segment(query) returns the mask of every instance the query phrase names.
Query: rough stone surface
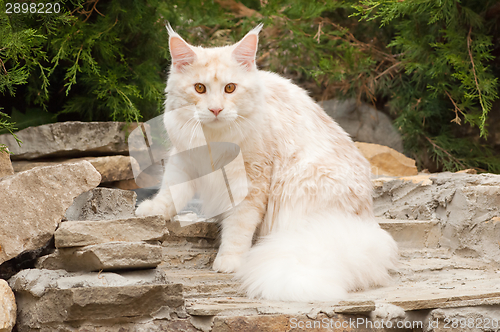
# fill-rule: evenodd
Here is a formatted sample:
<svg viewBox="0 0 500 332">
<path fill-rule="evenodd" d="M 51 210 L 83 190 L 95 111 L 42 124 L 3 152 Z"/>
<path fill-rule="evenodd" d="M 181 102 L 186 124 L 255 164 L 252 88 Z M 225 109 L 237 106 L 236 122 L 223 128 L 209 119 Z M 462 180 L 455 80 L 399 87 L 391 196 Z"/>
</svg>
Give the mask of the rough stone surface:
<svg viewBox="0 0 500 332">
<path fill-rule="evenodd" d="M 356 145 L 366 159 L 370 162 L 372 174 L 376 175 L 395 176 L 408 176 L 417 175 L 418 171 L 416 165 L 415 160 L 407 157 L 401 153 L 389 147 L 377 144 L 356 142 Z"/>
<path fill-rule="evenodd" d="M 460 308 L 438 309 L 432 310 L 428 318 L 424 331 L 427 332 L 441 332 L 455 330 L 474 332 L 481 332 L 500 331 L 500 305 L 496 306 L 484 306 Z"/>
<path fill-rule="evenodd" d="M 381 228 L 387 231 L 396 240 L 399 248 L 437 248 L 441 237 L 441 229 L 438 221 L 400 220 L 392 219 L 390 220 L 379 218 L 378 220 Z"/>
<path fill-rule="evenodd" d="M 58 249 L 52 254 L 39 258 L 37 265 L 39 268 L 50 269 L 63 269 L 67 271 L 90 271 L 132 269 L 138 269 L 153 268 L 159 265 L 162 260 L 162 247 L 159 245 L 154 245 L 142 242 L 110 242 L 77 248 L 64 248 Z"/>
<path fill-rule="evenodd" d="M 136 196 L 135 192 L 124 190 L 104 188 L 96 188 L 87 192 L 83 193 L 75 199 L 73 203 L 67 210 L 64 217 L 68 220 L 100 220 L 121 219 L 135 216 L 135 212 Z"/>
<path fill-rule="evenodd" d="M 171 313 L 185 317 L 183 308 L 184 302 L 182 294 L 182 284 L 167 284 L 155 273 L 146 273 L 146 275 L 139 273 L 126 274 L 98 273 L 87 275 L 71 274 L 63 271 L 26 270 L 11 278 L 9 282 L 15 293 L 18 301 L 21 305 L 18 317 L 18 331 L 31 331 L 37 329 L 44 328 L 48 331 L 55 324 L 65 322 L 77 323 L 81 321 L 91 321 L 96 322 L 124 318 L 152 318 L 156 316 L 170 317 Z M 145 275 L 147 282 L 142 281 Z"/>
<path fill-rule="evenodd" d="M 35 127 L 30 127 L 15 133 L 23 143 L 20 148 L 10 134 L 0 135 L 0 143 L 6 144 L 14 154 L 11 160 L 28 160 L 43 157 L 60 157 L 93 156 L 117 154 L 128 154 L 128 145 L 126 141 L 126 135 L 136 128 L 136 124 L 128 124 L 121 122 L 62 122 L 58 123 L 48 124 Z"/>
<path fill-rule="evenodd" d="M 67 209 L 78 195 L 95 187 L 100 183 L 100 175 L 90 163 L 86 162 L 38 168 L 0 179 L 0 226 L 0 264 L 16 256 L 25 251 L 36 249 L 47 243 L 52 236 Z"/>
<path fill-rule="evenodd" d="M 55 241 L 55 246 L 58 248 L 83 246 L 118 241 L 133 242 L 161 240 L 167 231 L 165 219 L 158 216 L 152 216 L 150 217 L 138 217 L 125 219 L 94 221 L 68 221 L 61 223 L 54 235 Z"/>
<path fill-rule="evenodd" d="M 374 203 L 376 216 L 392 219 L 431 220 L 439 221 L 440 229 L 442 236 L 439 240 L 439 246 L 450 248 L 458 255 L 475 258 L 496 264 L 500 264 L 500 247 L 497 242 L 500 237 L 500 175 L 486 174 L 440 173 L 398 178 L 381 178 L 373 180 L 375 187 Z"/>
<path fill-rule="evenodd" d="M 10 158 L 10 154 L 7 152 L 1 152 L 0 150 L 0 178 L 6 176 L 15 174 L 14 173 L 14 172 L 12 164 Z"/>
<path fill-rule="evenodd" d="M 31 169 L 35 167 L 44 166 L 52 166 L 57 164 L 72 163 L 85 160 L 91 163 L 101 175 L 102 179 L 101 180 L 102 183 L 133 179 L 132 164 L 137 162 L 132 157 L 120 155 L 112 155 L 114 156 L 94 157 L 86 157 L 67 159 L 61 159 L 46 161 L 14 161 L 12 164 L 15 172 L 19 172 Z"/>
<path fill-rule="evenodd" d="M 9 286 L 5 280 L 0 279 L 0 332 L 11 332 L 16 322 L 16 311 L 17 309 L 14 294 Z"/>
<path fill-rule="evenodd" d="M 359 103 L 354 99 L 346 100 L 330 100 L 321 102 L 320 104 L 326 112 L 329 115 L 356 141 L 379 144 L 390 147 L 400 152 L 403 152 L 403 146 L 401 136 L 393 125 L 391 120 L 387 115 L 364 103 Z"/>
</svg>

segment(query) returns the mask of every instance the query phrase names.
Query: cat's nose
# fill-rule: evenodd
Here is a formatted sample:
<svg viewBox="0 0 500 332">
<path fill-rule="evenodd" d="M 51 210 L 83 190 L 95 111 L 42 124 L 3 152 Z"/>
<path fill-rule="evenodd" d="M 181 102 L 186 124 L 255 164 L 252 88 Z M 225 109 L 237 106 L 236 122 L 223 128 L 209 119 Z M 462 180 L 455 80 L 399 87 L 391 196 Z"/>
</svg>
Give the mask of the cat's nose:
<svg viewBox="0 0 500 332">
<path fill-rule="evenodd" d="M 220 112 L 222 112 L 223 109 L 221 108 L 215 108 L 213 109 L 209 109 L 210 111 L 211 112 L 217 117 Z"/>
</svg>

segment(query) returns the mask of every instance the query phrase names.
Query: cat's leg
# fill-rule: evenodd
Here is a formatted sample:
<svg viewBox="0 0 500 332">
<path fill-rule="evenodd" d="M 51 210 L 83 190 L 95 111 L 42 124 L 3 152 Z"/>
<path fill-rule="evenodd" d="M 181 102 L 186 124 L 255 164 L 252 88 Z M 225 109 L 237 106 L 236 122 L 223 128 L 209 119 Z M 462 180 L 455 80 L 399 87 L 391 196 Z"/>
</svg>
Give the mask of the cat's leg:
<svg viewBox="0 0 500 332">
<path fill-rule="evenodd" d="M 169 187 L 169 183 L 174 183 L 183 182 L 178 179 L 183 177 L 187 180 L 190 178 L 184 174 L 182 170 L 178 169 L 172 172 L 172 169 L 169 169 L 169 172 L 165 172 L 161 187 L 157 195 L 152 199 L 141 202 L 136 210 L 136 216 L 146 216 L 159 215 L 163 216 L 169 221 L 177 212 L 174 203 L 174 198 L 173 198 Z M 194 195 L 195 191 L 194 185 L 186 182 L 184 188 L 186 190 L 177 190 L 175 200 L 176 203 L 179 208 L 183 208 Z M 171 181 L 174 176 L 176 181 Z"/>
<path fill-rule="evenodd" d="M 253 236 L 257 228 L 262 222 L 265 211 L 267 197 L 262 191 L 259 195 L 249 195 L 222 221 L 221 234 L 221 243 L 215 260 L 213 264 L 213 269 L 220 272 L 234 272 L 240 267 L 244 254 L 246 254 L 252 245 Z"/>
</svg>

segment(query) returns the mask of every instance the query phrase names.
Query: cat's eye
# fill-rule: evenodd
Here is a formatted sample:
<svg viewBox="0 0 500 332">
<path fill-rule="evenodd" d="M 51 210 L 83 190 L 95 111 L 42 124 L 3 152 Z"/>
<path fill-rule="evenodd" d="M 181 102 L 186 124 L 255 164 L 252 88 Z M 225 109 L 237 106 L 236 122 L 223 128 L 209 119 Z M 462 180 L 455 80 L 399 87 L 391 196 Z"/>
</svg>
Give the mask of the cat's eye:
<svg viewBox="0 0 500 332">
<path fill-rule="evenodd" d="M 225 92 L 228 93 L 232 93 L 234 92 L 236 88 L 236 84 L 232 83 L 230 83 L 225 86 Z"/>
<path fill-rule="evenodd" d="M 200 83 L 196 83 L 194 86 L 196 91 L 197 92 L 201 94 L 205 93 L 206 92 L 206 88 L 205 85 L 204 85 Z"/>
</svg>

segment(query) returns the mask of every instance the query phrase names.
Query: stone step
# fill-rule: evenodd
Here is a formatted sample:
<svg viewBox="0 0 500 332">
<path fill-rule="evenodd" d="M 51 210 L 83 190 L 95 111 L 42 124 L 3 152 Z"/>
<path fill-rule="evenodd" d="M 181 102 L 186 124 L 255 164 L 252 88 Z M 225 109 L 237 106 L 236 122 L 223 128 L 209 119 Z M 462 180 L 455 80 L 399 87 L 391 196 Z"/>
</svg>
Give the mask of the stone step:
<svg viewBox="0 0 500 332">
<path fill-rule="evenodd" d="M 167 246 L 163 248 L 163 257 L 162 266 L 166 268 L 189 269 L 211 269 L 212 265 L 217 253 L 217 249 L 213 248 L 200 249 L 198 248 L 187 248 L 184 246 Z"/>
<path fill-rule="evenodd" d="M 152 216 L 150 217 L 135 217 L 124 219 L 105 220 L 93 221 L 70 221 L 62 222 L 54 234 L 55 246 L 59 248 L 77 247 L 121 241 L 127 242 L 150 241 L 157 241 L 162 239 L 168 231 L 166 229 L 166 223 L 164 219 L 158 216 Z"/>
<path fill-rule="evenodd" d="M 17 321 L 17 331 L 52 331 L 61 330 L 68 331 L 69 326 L 76 328 L 86 322 L 92 322 L 98 325 L 120 324 L 120 322 L 135 320 L 139 322 L 156 317 L 169 317 L 171 312 L 179 317 L 185 317 L 183 289 L 182 284 L 168 282 L 159 270 L 148 270 L 120 273 L 72 273 L 60 270 L 56 271 L 36 269 L 22 271 L 9 280 L 9 284 L 15 293 L 16 299 L 20 305 Z M 74 329 L 81 332 L 86 329 Z"/>
<path fill-rule="evenodd" d="M 434 248 L 438 247 L 441 235 L 440 226 L 437 221 L 407 220 L 377 218 L 377 221 L 381 227 L 383 229 L 390 233 L 397 243 L 399 248 Z"/>
<path fill-rule="evenodd" d="M 74 200 L 72 205 L 66 210 L 65 217 L 66 220 L 105 220 L 131 218 L 135 216 L 135 207 L 137 195 L 132 191 L 99 187 L 83 193 Z"/>
<path fill-rule="evenodd" d="M 317 315 L 320 311 L 329 314 L 337 313 L 348 314 L 367 314 L 375 309 L 375 302 L 371 301 L 335 301 L 330 303 L 326 302 L 318 304 L 311 303 L 256 300 L 245 297 L 238 297 L 199 297 L 186 299 L 186 312 L 191 315 L 196 316 L 213 316 L 217 315 L 224 316 L 270 314 L 312 315 Z"/>
<path fill-rule="evenodd" d="M 200 297 L 209 297 L 244 296 L 244 292 L 240 288 L 240 283 L 234 279 L 234 274 L 224 273 L 219 273 L 211 270 L 189 269 L 171 269 L 162 264 L 157 268 L 160 269 L 167 280 L 173 283 L 179 283 L 183 285 L 185 298 Z"/>
<path fill-rule="evenodd" d="M 121 242 L 111 242 L 72 248 L 64 248 L 56 249 L 54 253 L 39 258 L 36 265 L 39 268 L 54 270 L 62 269 L 68 271 L 111 271 L 127 269 L 140 269 L 153 268 L 159 265 L 162 261 L 162 247 L 158 244 L 150 244 L 143 242 Z"/>
</svg>

